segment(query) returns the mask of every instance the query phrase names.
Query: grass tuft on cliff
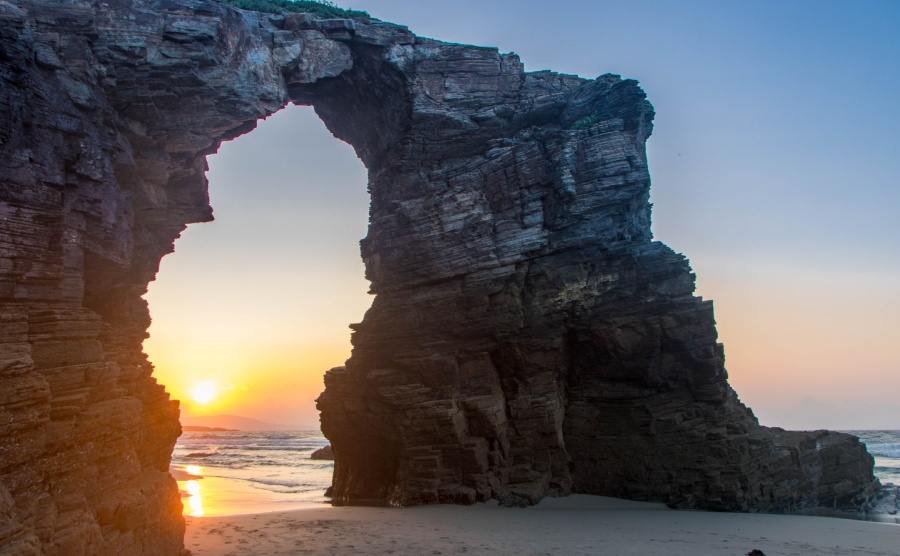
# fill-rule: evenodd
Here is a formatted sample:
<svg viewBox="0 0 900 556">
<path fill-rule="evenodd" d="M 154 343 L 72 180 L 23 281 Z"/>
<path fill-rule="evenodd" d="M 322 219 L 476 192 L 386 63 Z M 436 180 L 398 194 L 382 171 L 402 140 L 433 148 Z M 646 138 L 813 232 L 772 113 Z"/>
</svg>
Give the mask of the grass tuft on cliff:
<svg viewBox="0 0 900 556">
<path fill-rule="evenodd" d="M 218 0 L 221 2 L 242 9 L 277 14 L 282 14 L 286 12 L 309 13 L 324 18 L 365 19 L 371 19 L 370 15 L 364 11 L 340 8 L 330 1 L 296 0 Z"/>
<path fill-rule="evenodd" d="M 600 119 L 597 115 L 592 115 L 580 119 L 575 122 L 572 126 L 573 129 L 586 129 L 597 123 Z"/>
</svg>

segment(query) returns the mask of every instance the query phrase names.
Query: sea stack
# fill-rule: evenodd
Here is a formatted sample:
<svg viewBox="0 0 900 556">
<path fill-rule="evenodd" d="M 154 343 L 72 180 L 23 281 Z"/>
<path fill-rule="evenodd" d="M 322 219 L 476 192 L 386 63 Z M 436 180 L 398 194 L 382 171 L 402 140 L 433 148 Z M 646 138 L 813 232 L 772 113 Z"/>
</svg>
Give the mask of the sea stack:
<svg viewBox="0 0 900 556">
<path fill-rule="evenodd" d="M 334 135 L 352 145 L 370 172 L 371 220 L 361 251 L 376 298 L 361 323 L 353 325 L 353 356 L 329 373 L 317 405 L 335 456 L 334 503 L 403 505 L 490 500 L 519 506 L 574 492 L 662 501 L 679 508 L 792 512 L 819 507 L 860 508 L 874 482 L 871 457 L 854 436 L 824 431 L 792 432 L 762 427 L 728 385 L 722 345 L 717 342 L 712 303 L 694 296 L 694 278 L 686 258 L 651 238 L 648 163 L 644 146 L 652 130 L 653 108 L 636 82 L 612 74 L 588 79 L 546 71 L 527 73 L 515 54 L 421 38 L 401 26 L 379 21 L 243 11 L 212 0 L 0 1 L 0 553 L 178 554 L 185 529 L 176 484 L 166 470 L 179 429 L 178 406 L 156 382 L 141 346 L 151 319 L 142 295 L 187 223 L 211 220 L 204 157 L 289 103 L 312 105 Z"/>
</svg>

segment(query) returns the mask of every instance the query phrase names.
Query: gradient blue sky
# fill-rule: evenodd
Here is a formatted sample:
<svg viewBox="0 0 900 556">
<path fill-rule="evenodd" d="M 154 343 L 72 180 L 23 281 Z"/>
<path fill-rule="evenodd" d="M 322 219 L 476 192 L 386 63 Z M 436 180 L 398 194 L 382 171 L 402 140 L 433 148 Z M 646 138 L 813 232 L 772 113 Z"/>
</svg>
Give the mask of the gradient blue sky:
<svg viewBox="0 0 900 556">
<path fill-rule="evenodd" d="M 732 384 L 764 424 L 795 428 L 900 428 L 900 174 L 900 2 L 760 1 L 453 1 L 370 0 L 351 4 L 381 19 L 404 24 L 419 35 L 448 41 L 493 46 L 520 54 L 527 71 L 547 69 L 589 77 L 611 72 L 639 80 L 656 109 L 655 131 L 649 142 L 655 237 L 688 256 L 698 276 L 698 294 L 713 299 Z M 217 222 L 191 227 L 166 259 L 148 297 L 154 322 L 147 348 L 161 378 L 179 398 L 187 382 L 219 377 L 223 392 L 257 392 L 216 408 L 278 422 L 316 423 L 312 402 L 325 369 L 342 363 L 349 351 L 347 323 L 359 321 L 369 302 L 356 242 L 366 234 L 365 173 L 348 146 L 330 137 L 309 109 L 292 109 L 273 116 L 252 133 L 226 145 L 210 161 L 211 196 Z M 218 326 L 199 334 L 211 314 Z"/>
</svg>

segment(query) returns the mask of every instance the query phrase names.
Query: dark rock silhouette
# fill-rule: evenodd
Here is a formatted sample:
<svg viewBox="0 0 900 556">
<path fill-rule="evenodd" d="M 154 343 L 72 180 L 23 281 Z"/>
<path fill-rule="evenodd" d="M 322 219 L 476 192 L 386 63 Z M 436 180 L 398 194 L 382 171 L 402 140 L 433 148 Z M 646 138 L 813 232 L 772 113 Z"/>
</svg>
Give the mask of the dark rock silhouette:
<svg viewBox="0 0 900 556">
<path fill-rule="evenodd" d="M 653 110 L 636 82 L 608 74 L 593 80 L 547 72 L 525 73 L 515 54 L 421 38 L 394 24 L 239 11 L 211 0 L 0 1 L 0 494 L 0 552 L 178 554 L 184 529 L 176 483 L 166 471 L 179 430 L 177 405 L 156 381 L 141 347 L 150 319 L 142 294 L 187 223 L 210 221 L 204 157 L 289 102 L 312 104 L 331 132 L 353 146 L 370 171 L 371 224 L 361 249 L 376 300 L 353 334 L 354 353 L 346 365 L 329 371 L 319 405 L 324 432 L 335 448 L 334 504 L 470 503 L 493 498 L 510 505 L 532 504 L 544 496 L 581 492 L 667 502 L 674 507 L 745 511 L 798 511 L 812 507 L 858 508 L 874 486 L 872 459 L 854 436 L 763 428 L 729 387 L 710 302 L 694 297 L 694 277 L 685 258 L 650 237 L 649 172 L 644 145 L 652 130 Z"/>
<path fill-rule="evenodd" d="M 311 455 L 309 459 L 324 460 L 334 460 L 333 448 L 329 445 L 314 451 Z"/>
</svg>

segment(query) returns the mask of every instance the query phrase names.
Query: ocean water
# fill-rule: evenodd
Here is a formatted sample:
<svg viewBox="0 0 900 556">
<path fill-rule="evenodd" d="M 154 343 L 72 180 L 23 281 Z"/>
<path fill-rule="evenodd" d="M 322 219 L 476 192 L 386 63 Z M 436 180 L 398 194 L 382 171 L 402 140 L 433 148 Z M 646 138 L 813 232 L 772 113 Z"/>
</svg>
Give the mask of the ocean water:
<svg viewBox="0 0 900 556">
<path fill-rule="evenodd" d="M 228 515 L 286 510 L 326 503 L 324 492 L 331 482 L 334 462 L 309 459 L 312 452 L 329 444 L 319 431 L 298 431 L 294 432 L 185 432 L 177 442 L 171 466 L 184 496 L 185 515 Z M 883 484 L 891 483 L 900 485 L 900 431 L 847 431 L 860 437 L 875 458 L 875 474 Z"/>
<path fill-rule="evenodd" d="M 860 431 L 846 431 L 859 437 L 866 445 L 869 452 L 875 459 L 874 475 L 884 484 L 891 483 L 900 486 L 900 430 L 862 430 Z"/>
<path fill-rule="evenodd" d="M 229 432 L 184 432 L 176 444 L 171 467 L 182 491 L 186 515 L 226 515 L 285 510 L 328 502 L 323 492 L 332 483 L 333 461 L 309 459 L 312 452 L 329 444 L 319 431 Z"/>
</svg>

